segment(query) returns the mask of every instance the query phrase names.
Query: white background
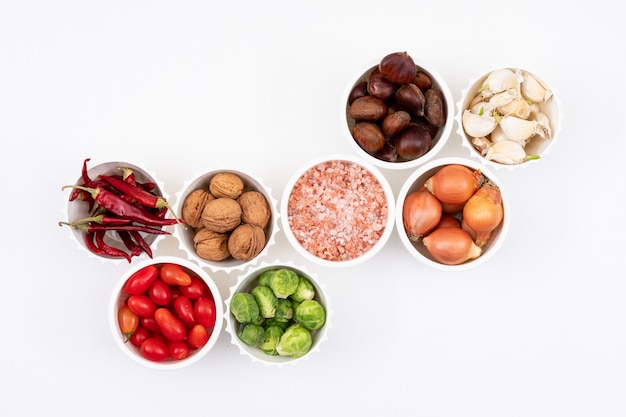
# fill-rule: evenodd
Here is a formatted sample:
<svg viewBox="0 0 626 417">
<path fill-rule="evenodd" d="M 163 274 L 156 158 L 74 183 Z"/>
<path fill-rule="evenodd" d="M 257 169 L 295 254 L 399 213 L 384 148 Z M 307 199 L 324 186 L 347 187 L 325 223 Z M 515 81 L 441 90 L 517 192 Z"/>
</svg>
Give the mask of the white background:
<svg viewBox="0 0 626 417">
<path fill-rule="evenodd" d="M 624 280 L 624 118 L 624 26 L 615 1 L 601 0 L 582 6 L 559 2 L 416 1 L 216 2 L 190 1 L 3 1 L 0 6 L 0 97 L 2 260 L 0 299 L 0 416 L 323 415 L 340 409 L 358 416 L 626 416 L 626 284 Z M 510 198 L 513 219 L 507 239 L 497 256 L 476 269 L 453 274 L 430 269 L 409 256 L 395 231 L 385 248 L 367 264 L 342 271 L 316 267 L 298 256 L 280 232 L 269 257 L 292 261 L 318 275 L 333 302 L 333 325 L 320 352 L 295 366 L 269 369 L 242 356 L 223 332 L 214 350 L 194 367 L 163 374 L 136 365 L 118 349 L 109 332 L 106 311 L 111 289 L 127 265 L 103 264 L 78 250 L 67 229 L 58 226 L 68 194 L 61 187 L 78 179 L 82 162 L 130 161 L 155 173 L 171 197 L 195 174 L 223 166 L 242 167 L 264 179 L 278 200 L 291 173 L 311 159 L 334 153 L 353 153 L 342 132 L 340 110 L 346 87 L 360 70 L 388 53 L 406 50 L 445 77 L 456 102 L 469 80 L 496 66 L 518 66 L 534 71 L 550 83 L 562 101 L 563 128 L 549 155 L 526 169 L 497 173 Z M 470 157 L 455 132 L 440 155 Z M 184 255 L 168 236 L 156 249 L 157 254 Z M 409 173 L 386 172 L 396 194 Z M 226 297 L 236 277 L 219 275 L 221 296 Z"/>
</svg>

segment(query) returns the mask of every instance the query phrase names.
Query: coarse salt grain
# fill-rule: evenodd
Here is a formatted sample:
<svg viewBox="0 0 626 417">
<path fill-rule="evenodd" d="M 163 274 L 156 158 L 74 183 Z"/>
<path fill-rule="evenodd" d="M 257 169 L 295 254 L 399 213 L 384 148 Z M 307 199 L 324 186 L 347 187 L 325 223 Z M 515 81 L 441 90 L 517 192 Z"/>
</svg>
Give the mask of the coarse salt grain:
<svg viewBox="0 0 626 417">
<path fill-rule="evenodd" d="M 307 251 L 322 259 L 333 261 L 345 261 L 359 257 L 372 248 L 383 234 L 387 220 L 388 208 L 383 188 L 374 175 L 358 164 L 348 161 L 335 160 L 320 163 L 306 171 L 295 183 L 289 197 L 287 208 L 287 216 L 290 227 L 296 239 Z"/>
</svg>

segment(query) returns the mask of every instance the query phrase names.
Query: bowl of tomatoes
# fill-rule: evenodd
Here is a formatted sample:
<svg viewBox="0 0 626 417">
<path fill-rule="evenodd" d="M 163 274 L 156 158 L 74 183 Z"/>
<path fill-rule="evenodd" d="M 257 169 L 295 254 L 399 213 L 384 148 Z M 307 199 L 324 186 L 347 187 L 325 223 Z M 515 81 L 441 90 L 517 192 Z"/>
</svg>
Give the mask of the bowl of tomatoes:
<svg viewBox="0 0 626 417">
<path fill-rule="evenodd" d="M 118 281 L 113 291 L 109 305 L 109 321 L 114 340 L 123 352 L 138 364 L 157 370 L 173 370 L 188 366 L 198 361 L 212 349 L 219 337 L 223 322 L 223 306 L 218 287 L 209 275 L 196 264 L 185 259 L 172 256 L 161 256 L 135 264 L 126 271 Z"/>
</svg>

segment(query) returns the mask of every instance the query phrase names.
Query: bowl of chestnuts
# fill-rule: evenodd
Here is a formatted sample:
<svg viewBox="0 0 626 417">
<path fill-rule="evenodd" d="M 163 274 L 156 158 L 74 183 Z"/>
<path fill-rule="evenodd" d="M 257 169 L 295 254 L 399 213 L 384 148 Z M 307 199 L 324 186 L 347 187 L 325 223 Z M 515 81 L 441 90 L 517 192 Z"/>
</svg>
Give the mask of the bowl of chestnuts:
<svg viewBox="0 0 626 417">
<path fill-rule="evenodd" d="M 520 166 L 527 167 L 548 153 L 549 149 L 555 141 L 560 128 L 561 113 L 559 100 L 555 97 L 554 90 L 538 76 L 531 72 L 520 68 L 505 67 L 492 70 L 471 81 L 457 104 L 457 128 L 464 147 L 468 148 L 473 157 L 492 167 L 513 169 Z"/>
<path fill-rule="evenodd" d="M 450 136 L 454 122 L 454 104 L 451 92 L 445 80 L 429 66 L 419 62 L 406 52 L 394 52 L 383 57 L 365 70 L 360 72 L 350 84 L 344 97 L 341 114 L 345 121 L 343 124 L 348 141 L 358 155 L 369 162 L 383 168 L 400 170 L 413 168 L 430 160 L 444 145 Z"/>
<path fill-rule="evenodd" d="M 229 271 L 242 268 L 254 263 L 266 254 L 275 241 L 275 236 L 279 229 L 278 220 L 277 200 L 272 196 L 271 189 L 260 179 L 240 170 L 228 169 L 220 169 L 198 175 L 186 184 L 177 199 L 177 213 L 185 222 L 176 226 L 175 232 L 181 247 L 193 260 L 214 270 L 224 270 Z"/>
<path fill-rule="evenodd" d="M 445 157 L 429 162 L 417 168 L 407 179 L 399 192 L 396 207 L 396 219 L 397 231 L 404 246 L 411 255 L 428 266 L 442 270 L 453 271 L 464 270 L 478 266 L 493 257 L 502 244 L 507 234 L 511 217 L 507 196 L 495 175 L 481 164 L 471 159 L 452 157 Z"/>
</svg>

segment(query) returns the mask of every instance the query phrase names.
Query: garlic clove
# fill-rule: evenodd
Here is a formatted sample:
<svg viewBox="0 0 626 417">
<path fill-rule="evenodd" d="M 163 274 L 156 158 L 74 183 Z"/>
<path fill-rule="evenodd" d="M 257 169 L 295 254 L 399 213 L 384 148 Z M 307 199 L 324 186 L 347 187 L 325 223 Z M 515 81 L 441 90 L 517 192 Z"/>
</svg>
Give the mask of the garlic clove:
<svg viewBox="0 0 626 417">
<path fill-rule="evenodd" d="M 548 89 L 539 81 L 529 73 L 527 71 L 523 71 L 522 74 L 523 80 L 520 87 L 523 95 L 528 99 L 534 102 L 545 102 L 552 97 L 552 92 Z"/>
<path fill-rule="evenodd" d="M 507 105 L 515 100 L 520 99 L 521 95 L 520 91 L 516 88 L 512 88 L 496 94 L 489 98 L 489 103 L 491 107 L 496 108 Z"/>
<path fill-rule="evenodd" d="M 527 120 L 512 116 L 503 116 L 499 123 L 504 133 L 510 140 L 515 141 L 525 146 L 526 141 L 535 133 L 535 128 L 536 122 L 531 120 Z"/>
<path fill-rule="evenodd" d="M 508 140 L 495 143 L 494 142 L 487 152 L 485 156 L 486 159 L 491 161 L 498 162 L 503 164 L 512 165 L 518 164 L 524 162 L 527 158 L 525 149 L 517 142 Z"/>
<path fill-rule="evenodd" d="M 482 156 L 485 156 L 491 145 L 491 141 L 486 137 L 475 137 L 477 138 L 472 138 L 472 144 L 476 150 L 480 152 Z"/>
<path fill-rule="evenodd" d="M 489 102 L 485 101 L 477 101 L 468 109 L 473 113 L 482 116 L 484 115 L 491 116 L 493 115 L 493 110 L 495 109 L 491 106 Z"/>
<path fill-rule="evenodd" d="M 502 128 L 499 124 L 491 133 L 489 137 L 490 140 L 492 144 L 498 142 L 510 140 L 506 135 L 502 129 Z"/>
<path fill-rule="evenodd" d="M 536 112 L 531 114 L 531 120 L 534 120 L 536 122 L 535 133 L 545 139 L 552 139 L 552 131 L 550 125 L 550 121 L 547 115 L 541 112 Z"/>
<path fill-rule="evenodd" d="M 498 69 L 500 70 L 495 70 L 490 73 L 482 84 L 480 91 L 483 97 L 487 98 L 506 90 L 513 89 L 519 89 L 520 85 L 520 81 L 517 75 L 509 69 Z"/>
<path fill-rule="evenodd" d="M 468 135 L 472 137 L 480 137 L 489 135 L 494 130 L 497 125 L 496 119 L 492 116 L 475 114 L 468 110 L 464 110 L 462 120 L 463 128 Z"/>
<path fill-rule="evenodd" d="M 531 114 L 531 109 L 529 103 L 525 99 L 521 98 L 517 98 L 505 104 L 498 106 L 497 110 L 501 115 L 506 116 L 508 115 L 517 117 L 523 119 L 528 119 Z"/>
</svg>

